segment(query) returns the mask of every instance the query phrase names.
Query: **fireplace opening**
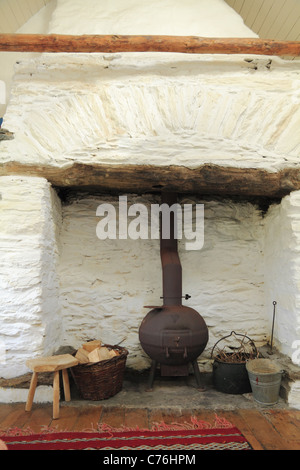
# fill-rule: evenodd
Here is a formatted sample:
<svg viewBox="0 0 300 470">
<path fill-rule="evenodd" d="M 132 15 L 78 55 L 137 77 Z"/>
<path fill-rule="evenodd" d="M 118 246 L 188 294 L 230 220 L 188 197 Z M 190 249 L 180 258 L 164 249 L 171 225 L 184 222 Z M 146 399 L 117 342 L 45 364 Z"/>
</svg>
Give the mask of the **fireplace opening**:
<svg viewBox="0 0 300 470">
<path fill-rule="evenodd" d="M 69 345 L 76 348 L 84 341 L 97 337 L 109 344 L 116 344 L 125 337 L 124 345 L 129 349 L 128 367 L 134 370 L 143 371 L 154 369 L 153 360 L 164 375 L 184 375 L 196 367 L 196 381 L 198 377 L 197 361 L 206 373 L 210 370 L 209 349 L 218 339 L 233 330 L 249 335 L 260 344 L 266 342 L 269 330 L 266 308 L 265 249 L 265 225 L 268 219 L 268 207 L 280 207 L 280 201 L 268 199 L 186 194 L 177 194 L 177 200 L 180 205 L 187 203 L 204 203 L 204 247 L 199 251 L 186 251 L 185 240 L 165 240 L 146 238 L 128 239 L 97 239 L 96 229 L 99 218 L 96 214 L 98 204 L 110 204 L 115 208 L 118 229 L 118 195 L 114 193 L 68 189 L 61 189 L 57 192 L 61 206 L 57 224 L 57 269 L 59 304 L 58 316 L 61 323 L 59 345 Z M 162 204 L 162 194 L 159 190 L 152 193 L 138 194 L 128 193 L 128 207 L 133 204 L 141 204 L 150 210 L 151 204 Z M 145 306 L 150 306 L 146 323 L 153 317 L 153 335 L 157 337 L 148 352 L 149 333 L 139 327 L 145 324 Z M 128 215 L 128 225 L 133 219 Z M 152 380 L 149 372 L 149 385 Z M 160 352 L 151 352 L 157 348 Z"/>
<path fill-rule="evenodd" d="M 288 196 L 281 201 L 267 200 L 217 195 L 177 194 L 178 203 L 182 207 L 186 204 L 204 204 L 204 244 L 201 250 L 187 250 L 185 236 L 177 240 L 177 247 L 168 246 L 168 254 L 163 255 L 165 280 L 162 284 L 162 262 L 159 229 L 156 238 L 148 237 L 99 239 L 96 230 L 101 217 L 97 216 L 97 208 L 103 203 L 111 206 L 117 217 L 117 226 L 119 230 L 119 194 L 102 190 L 54 189 L 44 179 L 12 177 L 2 184 L 2 203 L 11 201 L 21 211 L 25 206 L 30 209 L 30 215 L 26 214 L 26 243 L 28 254 L 25 274 L 22 266 L 14 265 L 14 276 L 21 287 L 26 280 L 26 292 L 9 284 L 11 268 L 8 273 L 6 332 L 13 338 L 7 347 L 6 362 L 2 367 L 2 377 L 7 378 L 20 376 L 26 372 L 24 356 L 29 349 L 36 355 L 51 355 L 62 348 L 78 349 L 83 342 L 96 338 L 108 344 L 117 344 L 124 339 L 122 345 L 129 350 L 127 369 L 149 375 L 153 359 L 162 364 L 162 373 L 186 373 L 188 367 L 192 374 L 194 358 L 202 373 L 211 372 L 210 349 L 216 341 L 233 330 L 251 336 L 257 345 L 266 344 L 271 333 L 272 321 L 272 301 L 278 301 L 278 313 L 274 332 L 275 344 L 292 344 L 295 338 L 294 317 L 290 315 L 289 305 L 285 307 L 280 300 L 287 297 L 282 274 L 282 257 L 290 252 L 293 257 L 290 245 L 294 239 L 286 236 L 287 230 L 294 230 L 293 217 L 297 217 L 297 194 Z M 153 358 L 145 351 L 147 342 L 144 337 L 143 348 L 139 338 L 139 329 L 147 313 L 152 310 L 154 319 L 169 319 L 171 323 L 163 325 L 159 339 L 164 362 L 160 356 Z M 137 216 L 129 211 L 130 206 L 142 207 L 150 213 L 152 205 L 163 203 L 160 190 L 154 192 L 126 193 L 128 205 L 128 232 L 132 229 L 132 222 L 137 228 Z M 189 330 L 187 322 L 196 320 L 192 330 L 201 329 L 199 313 L 203 318 L 210 335 L 203 351 Z M 26 310 L 26 317 L 21 317 L 20 328 L 26 326 L 26 335 L 22 335 L 14 316 L 10 315 L 10 305 L 15 305 L 20 314 Z M 4 225 L 13 235 L 16 229 L 4 209 Z M 173 322 L 178 318 L 175 309 L 179 310 L 186 322 L 177 321 L 175 335 Z M 25 220 L 21 218 L 14 221 L 23 235 Z M 20 347 L 12 346 L 16 331 Z M 176 279 L 168 286 L 169 270 Z M 177 363 L 171 363 L 171 358 L 176 354 Z M 158 306 L 158 310 L 150 308 L 144 306 Z M 6 256 L 11 257 L 13 246 Z M 203 345 L 206 341 L 205 325 Z M 41 284 L 36 284 L 36 279 L 41 279 Z M 288 342 L 284 343 L 288 330 Z M 291 296 L 294 285 L 291 281 Z"/>
</svg>

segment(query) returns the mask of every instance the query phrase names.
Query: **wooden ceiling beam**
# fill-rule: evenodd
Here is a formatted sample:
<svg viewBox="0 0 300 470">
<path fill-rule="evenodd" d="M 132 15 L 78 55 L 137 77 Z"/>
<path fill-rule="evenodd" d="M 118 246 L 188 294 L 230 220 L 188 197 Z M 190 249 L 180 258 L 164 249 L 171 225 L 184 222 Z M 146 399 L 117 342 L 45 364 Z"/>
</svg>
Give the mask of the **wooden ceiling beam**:
<svg viewBox="0 0 300 470">
<path fill-rule="evenodd" d="M 248 38 L 210 38 L 191 36 L 150 36 L 128 35 L 65 35 L 15 34 L 0 34 L 0 51 L 16 52 L 83 53 L 152 52 L 164 52 L 198 54 L 246 54 L 276 56 L 300 56 L 300 41 L 279 41 L 266 39 Z"/>
</svg>

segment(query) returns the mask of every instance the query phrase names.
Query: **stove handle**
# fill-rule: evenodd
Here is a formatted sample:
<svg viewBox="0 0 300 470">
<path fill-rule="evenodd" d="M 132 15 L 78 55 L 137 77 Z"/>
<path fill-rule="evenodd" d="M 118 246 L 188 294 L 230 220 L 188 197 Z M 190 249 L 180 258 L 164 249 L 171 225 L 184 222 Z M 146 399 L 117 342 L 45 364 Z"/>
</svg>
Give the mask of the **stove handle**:
<svg viewBox="0 0 300 470">
<path fill-rule="evenodd" d="M 168 346 L 166 346 L 165 351 L 166 358 L 169 358 L 170 356 L 169 350 Z M 187 351 L 187 347 L 185 347 L 184 350 L 183 354 L 183 358 L 187 358 L 188 356 Z"/>
</svg>

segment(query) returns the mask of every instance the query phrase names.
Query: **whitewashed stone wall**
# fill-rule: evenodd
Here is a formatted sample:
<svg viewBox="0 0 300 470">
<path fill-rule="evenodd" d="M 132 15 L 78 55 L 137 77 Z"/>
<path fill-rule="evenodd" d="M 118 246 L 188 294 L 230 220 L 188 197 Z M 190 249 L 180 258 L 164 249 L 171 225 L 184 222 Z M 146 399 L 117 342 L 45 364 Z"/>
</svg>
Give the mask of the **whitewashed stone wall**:
<svg viewBox="0 0 300 470">
<path fill-rule="evenodd" d="M 93 165 L 101 164 L 154 165 L 159 166 L 182 165 L 193 169 L 205 164 L 262 169 L 273 172 L 286 168 L 299 166 L 300 137 L 298 131 L 300 124 L 300 97 L 296 90 L 300 88 L 299 67 L 291 60 L 282 67 L 280 60 L 273 59 L 270 71 L 264 59 L 257 59 L 257 70 L 243 58 L 227 59 L 226 63 L 219 57 L 212 62 L 210 57 L 175 59 L 167 55 L 142 56 L 138 61 L 135 55 L 123 56 L 53 56 L 18 65 L 10 102 L 6 113 L 4 126 L 15 133 L 14 140 L 2 142 L 0 150 L 0 163 L 5 163 L 14 160 L 25 165 L 45 165 L 60 169 L 66 168 L 75 162 Z"/>
<path fill-rule="evenodd" d="M 283 199 L 280 205 L 270 208 L 266 221 L 265 250 L 265 287 L 266 311 L 268 318 L 268 328 L 271 332 L 273 316 L 273 301 L 277 301 L 274 324 L 274 345 L 282 352 L 291 358 L 293 364 L 300 367 L 300 191 L 296 191 Z M 295 379 L 291 382 L 287 400 L 290 406 L 300 409 L 300 380 Z"/>
<path fill-rule="evenodd" d="M 300 123 L 299 68 L 298 61 L 284 61 L 279 58 L 249 56 L 211 55 L 136 53 L 121 54 L 43 54 L 38 59 L 17 64 L 10 100 L 3 125 L 15 133 L 15 140 L 1 143 L 0 160 L 3 164 L 12 160 L 25 165 L 48 165 L 61 169 L 76 162 L 86 164 L 150 164 L 158 166 L 183 165 L 191 169 L 206 164 L 263 169 L 275 172 L 290 166 L 297 167 L 300 146 L 299 127 Z M 59 0 L 50 22 L 49 33 L 72 34 L 115 34 L 194 34 L 202 36 L 256 36 L 243 23 L 239 15 L 222 0 L 160 1 L 152 2 L 133 0 L 125 5 L 119 0 L 109 2 L 88 0 L 83 11 L 81 0 Z"/>
<path fill-rule="evenodd" d="M 15 377 L 28 371 L 25 365 L 26 359 L 39 355 L 51 354 L 60 343 L 59 301 L 57 275 L 57 251 L 55 227 L 59 221 L 60 203 L 48 182 L 42 178 L 36 178 L 13 176 L 0 178 L 0 192 L 1 196 L 0 205 L 1 216 L 0 233 L 0 282 L 1 302 L 0 315 L 0 337 L 2 357 L 0 359 L 0 376 L 6 378 Z"/>
<path fill-rule="evenodd" d="M 266 305 L 268 317 L 269 330 L 271 331 L 273 312 L 273 301 L 277 302 L 276 306 L 274 340 L 280 350 L 292 358 L 296 348 L 300 349 L 300 252 L 300 191 L 296 191 L 283 199 L 281 204 L 270 208 L 266 221 L 265 262 L 265 283 Z"/>
</svg>

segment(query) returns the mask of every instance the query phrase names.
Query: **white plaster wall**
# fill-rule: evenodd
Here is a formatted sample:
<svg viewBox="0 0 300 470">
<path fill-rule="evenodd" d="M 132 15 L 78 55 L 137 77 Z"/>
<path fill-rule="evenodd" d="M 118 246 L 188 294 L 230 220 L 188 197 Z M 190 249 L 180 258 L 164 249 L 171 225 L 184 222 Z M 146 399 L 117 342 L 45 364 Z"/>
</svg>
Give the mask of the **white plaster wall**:
<svg viewBox="0 0 300 470">
<path fill-rule="evenodd" d="M 6 378 L 15 377 L 28 371 L 25 365 L 26 359 L 39 355 L 51 354 L 60 343 L 60 322 L 58 322 L 58 285 L 56 275 L 56 264 L 58 254 L 55 231 L 56 221 L 59 221 L 59 203 L 48 182 L 42 178 L 36 178 L 14 176 L 0 178 L 0 212 L 1 216 L 0 235 L 0 289 L 1 295 L 0 318 L 0 340 L 2 356 L 0 360 L 0 377 Z"/>
<path fill-rule="evenodd" d="M 300 191 L 295 191 L 283 199 L 281 204 L 274 206 L 269 210 L 266 220 L 265 257 L 265 284 L 266 308 L 268 319 L 268 328 L 271 332 L 273 315 L 273 301 L 277 302 L 276 308 L 274 330 L 274 344 L 284 353 L 291 357 L 295 351 L 296 340 L 298 342 L 297 347 L 299 350 L 300 330 Z"/>
<path fill-rule="evenodd" d="M 112 0 L 108 1 L 102 0 L 86 0 L 83 7 L 83 0 L 58 0 L 56 9 L 51 20 L 49 32 L 59 34 L 129 34 L 149 35 L 153 34 L 170 35 L 186 35 L 226 37 L 258 37 L 243 22 L 242 18 L 222 0 L 187 0 L 183 2 L 179 0 L 154 0 L 150 2 L 146 0 Z"/>
<path fill-rule="evenodd" d="M 142 351 L 138 337 L 139 325 L 149 309 L 144 309 L 143 305 L 160 305 L 162 292 L 161 264 L 158 240 L 99 240 L 96 235 L 96 226 L 100 219 L 96 214 L 97 206 L 104 202 L 112 202 L 117 209 L 118 198 L 87 196 L 73 198 L 63 208 L 63 222 L 61 238 L 60 288 L 63 324 L 63 340 L 65 344 L 77 347 L 86 339 L 99 338 L 108 343 L 114 344 L 125 338 L 124 345 L 130 350 L 128 365 L 141 370 L 149 365 L 149 360 Z M 183 294 L 190 294 L 192 298 L 184 303 L 198 310 L 208 324 L 210 340 L 202 359 L 209 358 L 211 348 L 217 340 L 234 330 L 252 337 L 255 341 L 264 342 L 266 338 L 266 324 L 264 315 L 263 220 L 260 211 L 251 204 L 209 199 L 205 202 L 205 242 L 202 251 L 185 251 L 184 240 L 179 243 L 179 251 L 183 268 Z M 128 207 L 135 202 L 141 202 L 150 208 L 150 203 L 161 201 L 150 196 L 132 196 L 128 195 Z M 195 200 L 184 199 L 185 203 L 195 204 Z"/>
</svg>

